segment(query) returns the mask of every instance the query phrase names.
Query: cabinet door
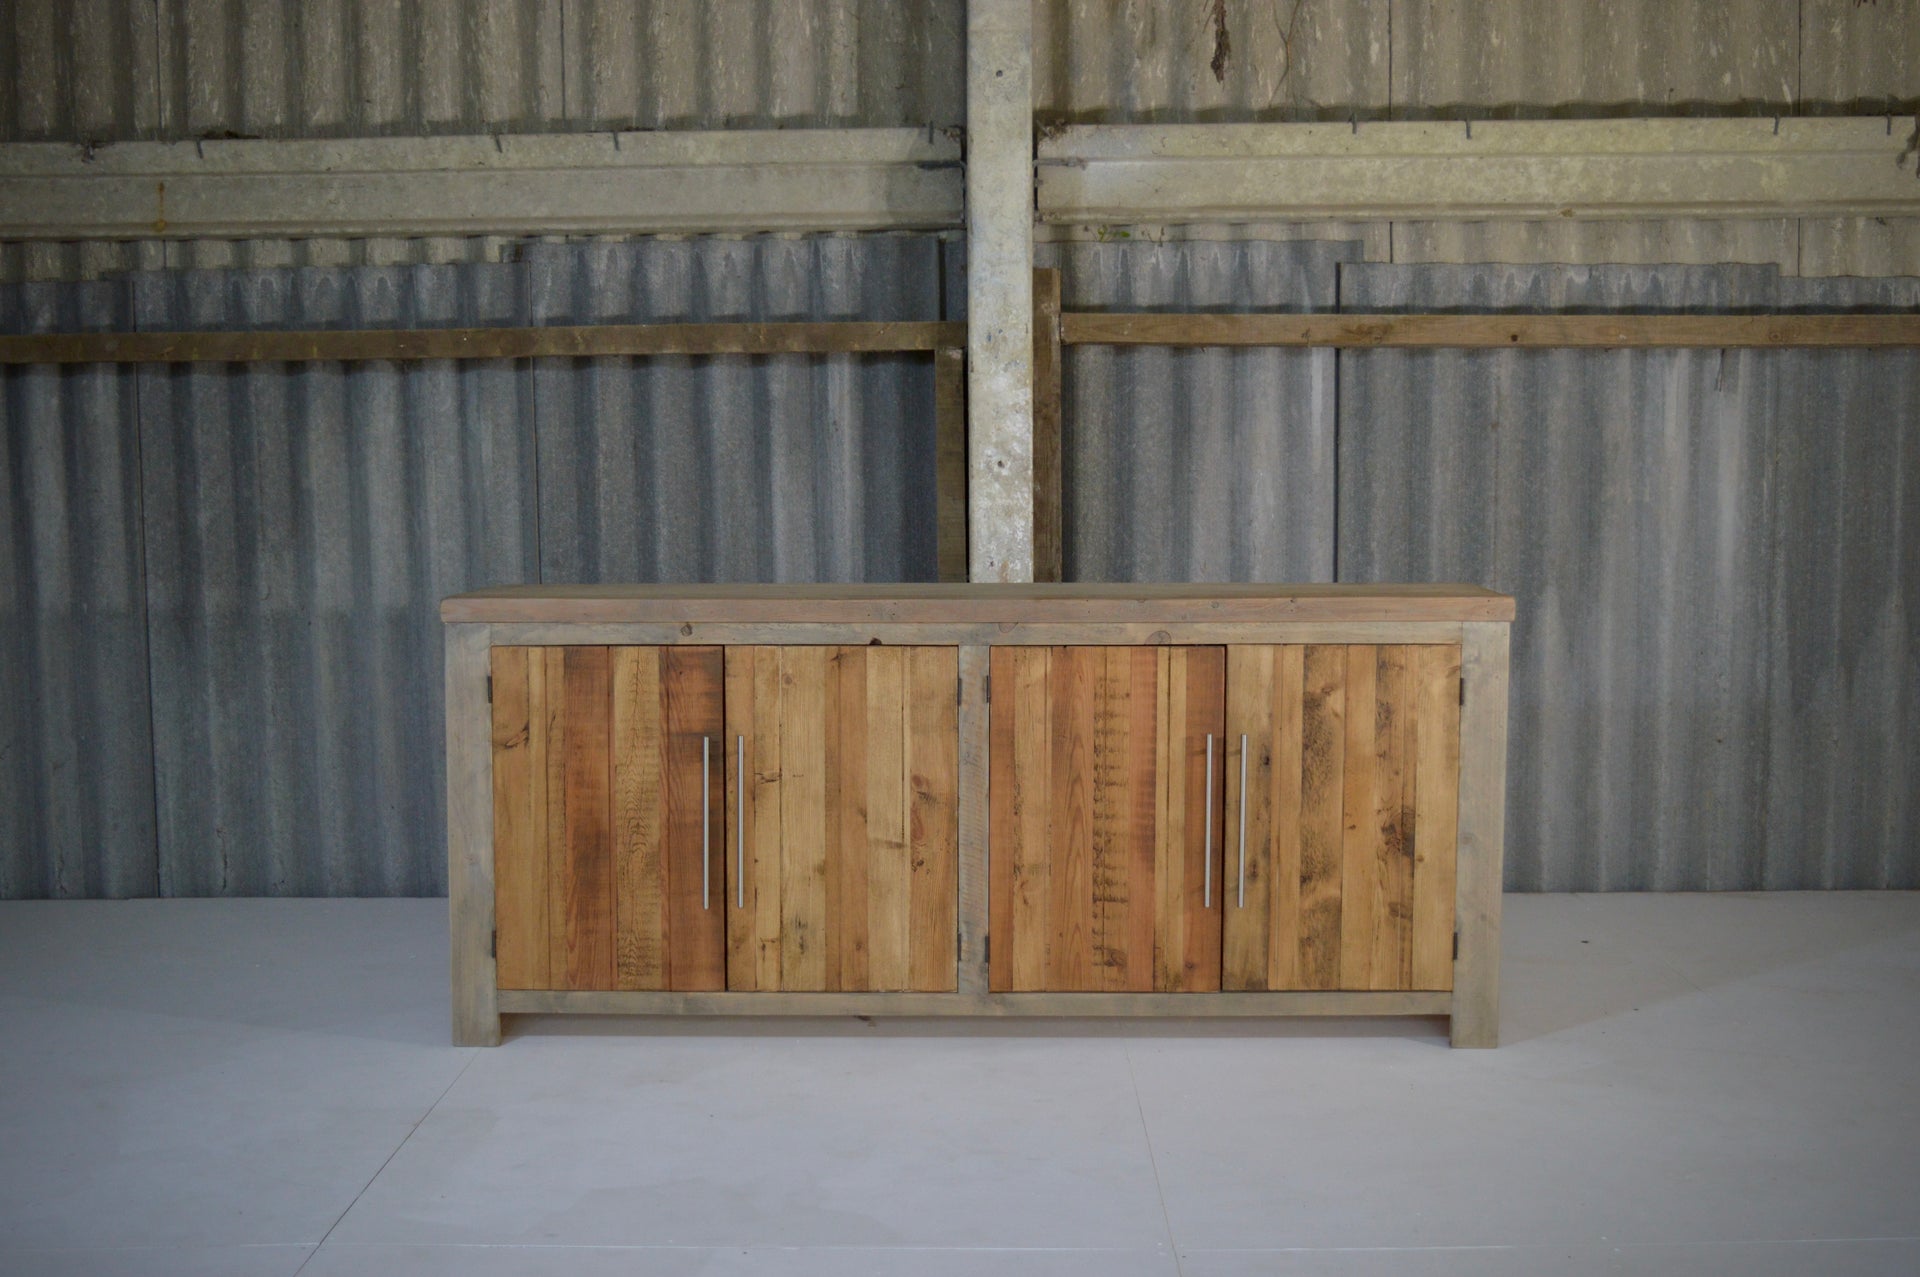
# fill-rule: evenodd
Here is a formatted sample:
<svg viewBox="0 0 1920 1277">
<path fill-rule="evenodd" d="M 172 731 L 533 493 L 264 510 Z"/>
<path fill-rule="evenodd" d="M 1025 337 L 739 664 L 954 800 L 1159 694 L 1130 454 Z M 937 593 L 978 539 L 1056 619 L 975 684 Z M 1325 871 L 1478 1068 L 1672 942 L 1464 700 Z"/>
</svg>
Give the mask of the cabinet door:
<svg viewBox="0 0 1920 1277">
<path fill-rule="evenodd" d="M 958 805 L 957 650 L 950 647 L 787 647 L 727 648 L 726 667 L 728 853 L 742 873 L 729 892 L 727 987 L 733 990 L 951 991 L 956 988 Z"/>
<path fill-rule="evenodd" d="M 1228 653 L 1228 810 L 1237 827 L 1227 872 L 1232 878 L 1225 920 L 1223 985 L 1230 990 L 1361 989 L 1451 989 L 1458 786 L 1460 649 L 1457 645 L 1233 646 Z M 1238 886 L 1244 856 L 1244 904 Z M 1240 786 L 1244 735 L 1245 793 Z"/>
<path fill-rule="evenodd" d="M 990 987 L 996 991 L 1200 991 L 1220 988 L 1222 786 L 1225 654 L 1223 648 L 1003 647 L 992 649 L 989 764 Z"/>
<path fill-rule="evenodd" d="M 718 647 L 497 647 L 492 651 L 496 938 L 498 987 L 516 989 L 717 989 L 723 987 L 725 878 L 722 851 L 722 657 Z"/>
</svg>

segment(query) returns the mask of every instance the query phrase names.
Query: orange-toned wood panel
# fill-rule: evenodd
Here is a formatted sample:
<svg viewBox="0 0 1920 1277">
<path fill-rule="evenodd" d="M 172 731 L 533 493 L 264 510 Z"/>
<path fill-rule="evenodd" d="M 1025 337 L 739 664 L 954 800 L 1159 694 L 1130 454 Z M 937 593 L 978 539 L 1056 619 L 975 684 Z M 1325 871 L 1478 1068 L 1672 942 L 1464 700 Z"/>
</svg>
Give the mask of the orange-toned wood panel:
<svg viewBox="0 0 1920 1277">
<path fill-rule="evenodd" d="M 722 657 L 718 648 L 555 647 L 494 648 L 495 915 L 498 987 L 520 989 L 714 989 L 723 987 L 724 867 L 718 860 Z M 715 883 L 711 908 L 702 908 L 701 820 L 713 821 Z M 702 799 L 702 738 L 713 741 L 712 786 Z"/>
<path fill-rule="evenodd" d="M 893 990 L 946 991 L 956 988 L 958 810 L 957 651 L 949 647 L 795 647 L 728 648 L 726 658 L 727 850 L 745 869 L 729 900 L 727 988 L 738 990 L 837 991 Z"/>
<path fill-rule="evenodd" d="M 999 647 L 991 653 L 990 768 L 990 986 L 997 991 L 1175 991 L 1219 988 L 1220 818 L 1218 754 L 1212 803 L 1206 789 L 1206 736 L 1220 733 L 1224 716 L 1224 653 L 1220 648 L 1112 647 Z"/>
<path fill-rule="evenodd" d="M 1458 779 L 1459 647 L 1450 645 L 1352 645 L 1348 646 L 1234 646 L 1227 657 L 1228 734 L 1235 751 L 1226 800 L 1238 820 L 1242 750 L 1245 754 L 1245 899 L 1228 902 L 1223 943 L 1223 987 L 1238 990 L 1345 989 L 1450 989 L 1454 850 Z M 1229 864 L 1237 875 L 1241 850 L 1237 836 Z"/>
</svg>

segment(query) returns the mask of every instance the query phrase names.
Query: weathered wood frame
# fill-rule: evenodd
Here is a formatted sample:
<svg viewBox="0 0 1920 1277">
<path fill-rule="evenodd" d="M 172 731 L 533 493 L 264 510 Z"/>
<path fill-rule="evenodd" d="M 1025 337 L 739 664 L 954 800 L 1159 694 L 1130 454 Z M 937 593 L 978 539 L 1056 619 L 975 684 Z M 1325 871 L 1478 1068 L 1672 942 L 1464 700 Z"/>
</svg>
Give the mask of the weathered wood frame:
<svg viewBox="0 0 1920 1277">
<path fill-rule="evenodd" d="M 1510 599 L 1481 590 L 1445 595 L 1445 587 L 1027 587 L 936 587 L 795 587 L 503 589 L 456 597 L 443 606 L 446 632 L 448 822 L 453 1036 L 462 1045 L 496 1045 L 503 1013 L 581 1013 L 648 1015 L 1153 1016 L 1449 1016 L 1456 1046 L 1493 1046 L 1498 1039 L 1498 972 Z M 1458 948 L 1452 992 L 1068 993 L 988 993 L 987 808 L 988 656 L 992 644 L 1159 644 L 1302 643 L 1461 643 L 1463 690 L 1457 901 Z M 958 980 L 956 993 L 730 993 L 501 991 L 495 977 L 490 709 L 486 697 L 489 649 L 496 644 L 952 644 L 959 649 L 959 753 Z M 560 612 L 605 619 L 559 620 Z"/>
</svg>

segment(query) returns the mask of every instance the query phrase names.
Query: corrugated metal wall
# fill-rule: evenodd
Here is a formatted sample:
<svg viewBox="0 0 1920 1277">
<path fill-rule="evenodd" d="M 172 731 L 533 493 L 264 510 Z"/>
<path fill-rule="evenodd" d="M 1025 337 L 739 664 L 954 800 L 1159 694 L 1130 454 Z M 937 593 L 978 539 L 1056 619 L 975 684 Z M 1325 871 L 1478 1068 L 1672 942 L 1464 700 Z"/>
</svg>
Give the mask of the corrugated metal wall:
<svg viewBox="0 0 1920 1277">
<path fill-rule="evenodd" d="M 1920 355 L 1912 352 L 1566 351 L 1346 351 L 1341 353 L 1339 575 L 1342 580 L 1473 580 L 1517 594 L 1508 824 L 1509 885 L 1523 889 L 1716 889 L 1920 886 L 1920 758 L 1901 724 L 1920 721 L 1920 541 L 1910 526 L 1920 506 L 1920 438 L 1909 427 L 1920 405 Z M 1768 270 L 1730 268 L 1358 267 L 1342 269 L 1341 305 L 1357 309 L 1728 309 L 1865 304 L 1847 281 L 1782 281 Z M 1920 281 L 1881 286 L 1912 307 Z"/>
<path fill-rule="evenodd" d="M 153 766 L 140 508 L 140 445 L 132 368 L 13 368 L 0 373 L 0 688 L 0 897 L 148 895 L 155 892 Z M 21 333 L 131 327 L 130 299 L 124 285 L 95 284 L 0 286 L 0 332 Z"/>
<path fill-rule="evenodd" d="M 1332 580 L 1335 461 L 1334 351 L 1067 347 L 1064 366 L 1063 486 L 1067 575 L 1072 580 L 1323 581 Z M 1358 245 L 1337 243 L 1185 242 L 1155 245 L 1078 243 L 1041 246 L 1035 261 L 1061 268 L 1063 304 L 1073 310 L 1241 311 L 1254 310 L 1314 311 L 1334 308 L 1337 263 L 1358 260 Z"/>
<path fill-rule="evenodd" d="M 418 894 L 444 891 L 439 598 L 481 585 L 530 581 L 928 579 L 934 575 L 932 368 L 927 356 L 194 366 L 0 370 L 6 436 L 0 532 L 0 896 Z M 109 282 L 0 289 L 5 330 L 436 326 L 725 318 L 938 319 L 942 246 L 929 237 L 824 237 L 548 247 L 519 264 L 155 273 Z"/>
</svg>

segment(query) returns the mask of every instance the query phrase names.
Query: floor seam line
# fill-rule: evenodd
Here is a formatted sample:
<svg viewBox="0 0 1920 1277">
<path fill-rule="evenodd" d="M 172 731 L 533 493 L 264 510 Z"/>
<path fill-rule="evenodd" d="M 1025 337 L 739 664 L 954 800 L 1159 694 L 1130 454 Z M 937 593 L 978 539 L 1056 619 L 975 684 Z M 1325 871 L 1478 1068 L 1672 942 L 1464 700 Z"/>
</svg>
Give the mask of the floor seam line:
<svg viewBox="0 0 1920 1277">
<path fill-rule="evenodd" d="M 1143 1137 L 1149 1157 L 1149 1163 L 1155 1180 L 1156 1192 L 1161 1204 L 1169 1251 L 1174 1264 L 1177 1277 L 1185 1272 L 1171 1224 L 1170 1211 L 1166 1202 L 1164 1186 L 1157 1165 L 1157 1159 L 1144 1111 L 1144 1103 L 1139 1090 L 1137 1076 L 1129 1047 L 1123 1047 L 1123 1056 L 1128 1066 L 1129 1078 L 1134 1094 Z"/>
<path fill-rule="evenodd" d="M 354 1197 L 331 1224 L 293 1275 L 299 1277 L 345 1218 L 364 1195 L 446 1097 L 478 1057 L 479 1048 L 470 1048 L 468 1057 L 459 1070 L 421 1116 L 413 1122 L 406 1134 L 357 1192 Z"/>
</svg>

